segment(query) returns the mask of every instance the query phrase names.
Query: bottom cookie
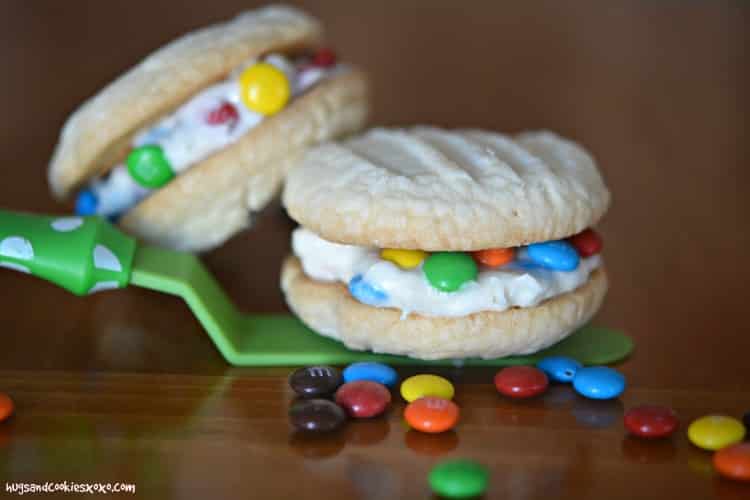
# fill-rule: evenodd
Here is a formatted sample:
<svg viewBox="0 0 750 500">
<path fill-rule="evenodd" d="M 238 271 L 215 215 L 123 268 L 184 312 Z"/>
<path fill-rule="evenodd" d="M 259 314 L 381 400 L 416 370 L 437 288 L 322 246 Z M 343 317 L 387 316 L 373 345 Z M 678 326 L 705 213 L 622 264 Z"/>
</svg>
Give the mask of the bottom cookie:
<svg viewBox="0 0 750 500">
<path fill-rule="evenodd" d="M 365 305 L 352 298 L 345 284 L 314 281 L 305 274 L 297 257 L 290 256 L 282 263 L 281 284 L 288 305 L 303 322 L 320 334 L 339 340 L 351 349 L 410 356 L 426 360 L 477 357 L 487 359 L 536 352 L 561 340 L 591 319 L 599 308 L 607 291 L 607 277 L 603 268 L 596 270 L 584 285 L 573 291 L 556 297 L 530 308 L 515 308 L 500 312 L 486 311 L 462 317 L 428 317 L 412 314 L 402 320 L 401 311 Z"/>
</svg>

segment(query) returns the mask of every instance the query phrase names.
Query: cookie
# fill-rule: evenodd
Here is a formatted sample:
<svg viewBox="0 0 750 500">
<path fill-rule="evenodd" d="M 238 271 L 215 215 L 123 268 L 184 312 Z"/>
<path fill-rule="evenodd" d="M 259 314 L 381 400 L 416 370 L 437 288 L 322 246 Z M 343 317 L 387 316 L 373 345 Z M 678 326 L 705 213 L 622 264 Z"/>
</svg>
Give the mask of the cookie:
<svg viewBox="0 0 750 500">
<path fill-rule="evenodd" d="M 126 230 L 150 242 L 182 250 L 204 250 L 216 246 L 249 223 L 251 212 L 259 210 L 278 192 L 285 173 L 308 146 L 360 130 L 368 112 L 367 79 L 362 72 L 347 64 L 331 63 L 317 64 L 314 55 L 324 36 L 319 21 L 292 7 L 274 6 L 243 13 L 232 20 L 192 32 L 162 47 L 96 94 L 71 115 L 64 126 L 49 166 L 48 179 L 53 194 L 61 200 L 78 191 L 77 209 L 118 220 Z M 148 162 L 140 166 L 135 154 L 141 152 Z M 142 174 L 154 175 L 159 178 L 145 179 Z M 251 102 L 259 94 L 261 102 Z"/>
<path fill-rule="evenodd" d="M 532 132 L 511 136 L 476 130 L 447 131 L 430 127 L 416 127 L 409 129 L 375 129 L 347 141 L 320 145 L 288 179 L 283 196 L 283 201 L 291 217 L 327 240 L 358 245 L 376 245 L 380 247 L 431 250 L 477 250 L 486 248 L 519 246 L 532 242 L 564 238 L 596 224 L 609 207 L 610 195 L 592 158 L 583 148 L 550 132 Z"/>
<path fill-rule="evenodd" d="M 288 175 L 282 199 L 289 213 L 301 226 L 292 232 L 293 255 L 283 264 L 281 286 L 290 309 L 316 332 L 339 340 L 351 348 L 430 359 L 479 357 L 491 358 L 532 353 L 556 343 L 590 320 L 600 306 L 608 288 L 600 236 L 591 228 L 607 210 L 610 195 L 591 156 L 581 147 L 550 132 L 523 133 L 513 137 L 477 130 L 448 131 L 425 126 L 407 129 L 376 129 L 338 143 L 327 143 L 307 151 L 298 165 Z"/>
<path fill-rule="evenodd" d="M 290 309 L 308 326 L 319 334 L 341 341 L 350 349 L 409 356 L 425 360 L 475 358 L 489 359 L 507 356 L 533 353 L 556 343 L 589 321 L 601 305 L 607 289 L 607 277 L 603 268 L 596 271 L 582 287 L 529 308 L 512 308 L 502 312 L 485 311 L 457 317 L 431 317 L 412 314 L 404 318 L 401 310 L 368 306 L 353 298 L 344 284 L 318 281 L 306 276 L 297 257 L 288 257 L 282 265 L 281 286 Z"/>
</svg>

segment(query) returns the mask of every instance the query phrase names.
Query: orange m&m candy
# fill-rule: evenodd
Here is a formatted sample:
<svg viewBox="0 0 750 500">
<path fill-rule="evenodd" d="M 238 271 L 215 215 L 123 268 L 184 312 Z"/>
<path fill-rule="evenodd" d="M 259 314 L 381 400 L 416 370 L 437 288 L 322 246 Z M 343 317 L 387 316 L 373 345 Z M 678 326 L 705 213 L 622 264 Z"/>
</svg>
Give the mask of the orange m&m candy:
<svg viewBox="0 0 750 500">
<path fill-rule="evenodd" d="M 449 400 L 441 398 L 428 396 L 416 400 L 410 403 L 406 408 L 404 412 L 404 416 L 409 425 L 413 428 L 420 431 L 428 433 L 439 433 L 452 429 L 458 421 L 459 417 L 459 408 L 456 404 Z"/>
<path fill-rule="evenodd" d="M 515 248 L 496 248 L 494 249 L 486 249 L 473 252 L 473 255 L 477 263 L 490 267 L 499 267 L 509 263 L 515 258 Z"/>
<path fill-rule="evenodd" d="M 732 445 L 721 449 L 714 454 L 713 459 L 714 466 L 721 475 L 728 478 L 741 481 L 750 481 L 750 443 L 746 442 Z"/>
<path fill-rule="evenodd" d="M 6 394 L 0 393 L 0 422 L 7 418 L 13 413 L 14 409 L 14 404 L 12 400 Z"/>
</svg>

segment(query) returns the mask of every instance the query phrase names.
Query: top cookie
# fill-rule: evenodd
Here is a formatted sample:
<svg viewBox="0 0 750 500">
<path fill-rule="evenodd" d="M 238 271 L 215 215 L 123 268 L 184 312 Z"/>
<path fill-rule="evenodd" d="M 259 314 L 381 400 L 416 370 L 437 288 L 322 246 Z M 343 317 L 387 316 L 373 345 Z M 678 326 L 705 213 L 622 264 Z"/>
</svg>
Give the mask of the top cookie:
<svg viewBox="0 0 750 500">
<path fill-rule="evenodd" d="M 130 146 L 133 133 L 152 121 L 174 109 L 201 89 L 222 79 L 244 61 L 274 51 L 296 50 L 317 45 L 322 38 L 322 28 L 318 21 L 298 9 L 282 6 L 271 6 L 241 14 L 230 21 L 203 28 L 183 36 L 157 50 L 83 104 L 70 117 L 65 124 L 50 164 L 48 176 L 54 194 L 62 199 L 89 177 L 103 173 L 125 157 Z"/>
<path fill-rule="evenodd" d="M 308 152 L 303 162 L 288 175 L 283 201 L 291 217 L 324 238 L 335 242 L 385 248 L 464 251 L 525 245 L 531 243 L 565 238 L 595 224 L 609 207 L 610 195 L 592 157 L 581 147 L 550 132 L 526 132 L 513 137 L 479 130 L 446 130 L 421 126 L 408 129 L 375 129 L 341 143 L 327 143 Z"/>
</svg>

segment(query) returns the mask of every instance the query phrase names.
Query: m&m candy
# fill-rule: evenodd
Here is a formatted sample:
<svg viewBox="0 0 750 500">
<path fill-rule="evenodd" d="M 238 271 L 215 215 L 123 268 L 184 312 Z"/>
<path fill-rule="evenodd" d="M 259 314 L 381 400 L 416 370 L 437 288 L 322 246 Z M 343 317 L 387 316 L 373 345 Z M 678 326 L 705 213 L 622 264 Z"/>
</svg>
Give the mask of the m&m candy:
<svg viewBox="0 0 750 500">
<path fill-rule="evenodd" d="M 538 265 L 550 270 L 561 271 L 572 271 L 578 268 L 580 258 L 576 250 L 570 243 L 560 240 L 552 241 L 531 244 L 526 247 L 526 253 L 529 260 Z"/>
<path fill-rule="evenodd" d="M 390 261 L 396 264 L 403 269 L 411 269 L 420 265 L 428 255 L 426 252 L 419 250 L 389 249 L 383 249 L 380 255 L 382 259 Z"/>
<path fill-rule="evenodd" d="M 445 399 L 452 399 L 454 395 L 454 387 L 449 381 L 442 377 L 436 375 L 426 374 L 421 374 L 407 378 L 401 385 L 400 391 L 404 400 L 411 402 L 417 399 L 428 396 L 433 396 Z"/>
<path fill-rule="evenodd" d="M 573 379 L 573 386 L 576 392 L 583 396 L 593 399 L 610 399 L 618 397 L 624 390 L 626 386 L 625 377 L 616 370 L 603 366 L 585 367 L 578 370 Z"/>
<path fill-rule="evenodd" d="M 248 109 L 263 115 L 272 115 L 284 108 L 291 96 L 291 87 L 286 75 L 276 67 L 268 63 L 257 63 L 243 71 L 239 78 L 240 96 L 242 101 Z"/>
<path fill-rule="evenodd" d="M 135 181 L 142 186 L 151 189 L 155 189 L 161 187 L 169 182 L 175 176 L 172 168 L 161 147 L 157 145 L 145 145 L 132 150 L 128 156 L 126 162 L 128 172 Z"/>
<path fill-rule="evenodd" d="M 336 64 L 336 55 L 332 49 L 328 48 L 321 48 L 316 51 L 312 58 L 311 63 L 316 66 L 323 67 L 330 67 Z"/>
<path fill-rule="evenodd" d="M 536 396 L 543 393 L 548 388 L 548 379 L 545 373 L 537 368 L 529 366 L 511 366 L 501 370 L 494 376 L 494 383 L 498 392 L 506 396 L 514 398 L 528 398 Z"/>
<path fill-rule="evenodd" d="M 356 275 L 349 282 L 348 287 L 350 294 L 360 302 L 369 305 L 376 306 L 384 304 L 388 299 L 388 294 L 384 291 L 372 284 L 364 280 L 363 275 Z"/>
<path fill-rule="evenodd" d="M 739 442 L 743 440 L 746 430 L 742 423 L 738 420 L 731 417 L 720 415 L 708 415 L 695 420 L 689 426 L 687 431 L 689 440 L 696 446 L 703 449 L 714 451 Z"/>
<path fill-rule="evenodd" d="M 436 465 L 429 474 L 428 479 L 431 488 L 435 494 L 444 498 L 459 499 L 475 498 L 481 496 L 487 488 L 489 480 L 489 475 L 487 469 L 473 461 L 465 460 L 451 460 Z"/>
<path fill-rule="evenodd" d="M 294 392 L 303 397 L 311 397 L 309 398 L 329 396 L 334 393 L 338 387 L 342 384 L 343 380 L 341 373 L 336 368 L 321 365 L 300 368 L 291 374 L 289 378 L 289 384 Z"/>
<path fill-rule="evenodd" d="M 567 239 L 574 247 L 580 256 L 585 258 L 602 252 L 603 244 L 601 237 L 592 229 L 587 229 Z"/>
<path fill-rule="evenodd" d="M 423 270 L 428 281 L 433 287 L 441 291 L 448 292 L 453 292 L 457 290 L 466 283 L 475 280 L 478 274 L 478 268 L 476 263 L 470 255 L 462 252 L 435 252 L 424 260 Z"/>
<path fill-rule="evenodd" d="M 624 418 L 624 425 L 629 433 L 639 437 L 648 438 L 661 438 L 671 435 L 676 429 L 678 425 L 678 419 L 674 412 L 670 409 L 665 407 L 648 405 L 643 405 L 631 409 L 626 412 Z"/>
<path fill-rule="evenodd" d="M 97 214 L 96 213 L 98 206 L 98 198 L 94 192 L 88 189 L 82 189 L 79 193 L 76 199 L 75 206 L 75 211 L 76 215 L 85 216 Z"/>
<path fill-rule="evenodd" d="M 713 457 L 714 468 L 723 476 L 730 479 L 741 481 L 750 481 L 750 443 L 740 443 L 725 447 L 716 452 Z"/>
<path fill-rule="evenodd" d="M 515 257 L 515 248 L 497 248 L 495 249 L 488 249 L 476 251 L 472 254 L 474 258 L 478 263 L 488 267 L 494 268 L 499 267 L 512 262 Z"/>
<path fill-rule="evenodd" d="M 330 432 L 339 428 L 346 422 L 347 418 L 345 411 L 338 405 L 328 400 L 322 399 L 302 399 L 293 403 L 289 411 L 289 416 L 290 422 L 294 428 L 301 431 L 320 432 Z"/>
<path fill-rule="evenodd" d="M 382 363 L 372 362 L 358 362 L 350 365 L 345 368 L 343 372 L 344 382 L 351 382 L 361 380 L 367 380 L 379 383 L 386 386 L 394 386 L 398 378 L 397 372 L 391 367 Z"/>
<path fill-rule="evenodd" d="M 11 398 L 7 395 L 3 393 L 0 393 L 0 422 L 5 420 L 13 414 L 14 408 L 14 404 Z"/>
<path fill-rule="evenodd" d="M 535 366 L 546 373 L 546 374 L 552 381 L 562 383 L 568 383 L 572 381 L 577 371 L 582 368 L 582 364 L 571 358 L 563 356 L 551 356 L 544 358 Z"/>
<path fill-rule="evenodd" d="M 413 401 L 407 406 L 404 412 L 404 417 L 409 425 L 413 428 L 422 432 L 431 433 L 439 433 L 447 431 L 453 428 L 458 421 L 460 412 L 458 406 L 450 400 L 437 397 L 427 396 Z"/>
<path fill-rule="evenodd" d="M 370 381 L 361 380 L 346 383 L 339 388 L 335 395 L 335 402 L 346 409 L 350 416 L 357 418 L 369 418 L 379 415 L 385 411 L 391 401 L 391 395 L 387 388 L 381 384 Z"/>
<path fill-rule="evenodd" d="M 239 119 L 239 114 L 235 106 L 228 102 L 223 102 L 220 106 L 214 109 L 210 110 L 206 117 L 206 122 L 211 125 L 219 125 L 228 124 L 232 127 Z"/>
</svg>

